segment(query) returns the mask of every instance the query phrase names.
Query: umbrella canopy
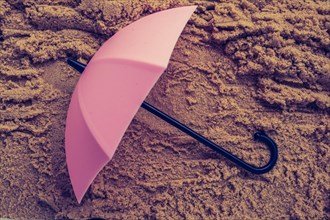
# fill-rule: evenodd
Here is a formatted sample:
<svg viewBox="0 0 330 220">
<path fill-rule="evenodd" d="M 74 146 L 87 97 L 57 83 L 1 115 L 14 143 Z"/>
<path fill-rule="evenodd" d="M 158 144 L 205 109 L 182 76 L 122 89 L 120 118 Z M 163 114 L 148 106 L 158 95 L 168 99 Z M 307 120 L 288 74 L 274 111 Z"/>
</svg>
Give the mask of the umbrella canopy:
<svg viewBox="0 0 330 220">
<path fill-rule="evenodd" d="M 131 121 L 149 92 L 166 68 L 175 45 L 185 25 L 196 8 L 195 6 L 189 6 L 162 11 L 145 17 L 124 28 L 103 44 L 88 64 L 73 93 L 67 116 L 65 137 L 66 155 L 69 174 L 77 200 L 80 203 L 89 186 L 100 171 L 111 159 Z"/>
</svg>

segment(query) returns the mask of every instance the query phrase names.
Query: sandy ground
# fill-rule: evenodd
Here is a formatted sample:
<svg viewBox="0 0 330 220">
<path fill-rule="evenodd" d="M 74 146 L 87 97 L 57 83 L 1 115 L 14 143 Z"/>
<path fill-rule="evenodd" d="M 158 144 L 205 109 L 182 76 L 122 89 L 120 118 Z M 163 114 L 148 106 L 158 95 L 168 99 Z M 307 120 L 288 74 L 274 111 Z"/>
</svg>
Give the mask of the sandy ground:
<svg viewBox="0 0 330 220">
<path fill-rule="evenodd" d="M 90 218 L 125 219 L 329 219 L 330 125 L 330 45 L 330 7 L 328 1 L 270 1 L 266 0 L 200 1 L 176 0 L 155 1 L 151 0 L 132 1 L 126 0 L 115 1 L 31 0 L 0 0 L 0 216 L 5 218 L 26 219 L 73 219 Z M 265 146 L 252 140 L 252 135 L 258 130 L 263 130 L 277 142 L 279 149 L 279 160 L 274 170 L 264 175 L 254 175 L 244 171 L 206 147 L 142 109 L 137 114 L 126 133 L 113 159 L 99 174 L 80 205 L 76 202 L 69 179 L 65 159 L 64 134 L 66 113 L 72 92 L 80 75 L 66 65 L 65 58 L 72 57 L 87 63 L 103 42 L 129 23 L 151 13 L 165 9 L 192 4 L 199 6 L 180 38 L 172 56 L 169 66 L 146 100 L 244 159 L 256 165 L 263 165 L 268 159 L 268 152 Z"/>
</svg>

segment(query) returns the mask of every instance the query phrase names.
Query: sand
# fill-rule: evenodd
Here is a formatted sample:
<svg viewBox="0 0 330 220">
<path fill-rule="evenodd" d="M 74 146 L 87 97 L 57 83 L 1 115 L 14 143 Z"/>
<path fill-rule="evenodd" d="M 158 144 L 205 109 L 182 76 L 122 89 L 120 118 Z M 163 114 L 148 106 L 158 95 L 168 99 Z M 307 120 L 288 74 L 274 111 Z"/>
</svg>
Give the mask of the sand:
<svg viewBox="0 0 330 220">
<path fill-rule="evenodd" d="M 138 1 L 122 0 L 118 1 L 28 0 L 0 0 L 0 217 L 20 219 L 82 219 L 93 218 L 118 219 L 329 219 L 330 127 L 330 7 L 328 1 L 278 1 L 274 2 L 263 0 L 202 1 L 174 0 L 158 1 L 148 0 Z M 265 146 L 252 140 L 252 136 L 258 130 L 263 130 L 278 143 L 279 159 L 275 168 L 265 175 L 254 175 L 239 168 L 221 156 L 142 109 L 137 114 L 126 133 L 112 161 L 100 172 L 80 205 L 76 201 L 70 183 L 65 160 L 64 134 L 66 113 L 72 92 L 80 75 L 65 63 L 66 57 L 73 57 L 86 64 L 103 42 L 123 27 L 143 16 L 165 9 L 194 4 L 199 6 L 177 43 L 168 68 L 147 98 L 148 102 L 199 132 L 245 160 L 257 165 L 265 164 L 268 159 L 268 152 Z"/>
</svg>

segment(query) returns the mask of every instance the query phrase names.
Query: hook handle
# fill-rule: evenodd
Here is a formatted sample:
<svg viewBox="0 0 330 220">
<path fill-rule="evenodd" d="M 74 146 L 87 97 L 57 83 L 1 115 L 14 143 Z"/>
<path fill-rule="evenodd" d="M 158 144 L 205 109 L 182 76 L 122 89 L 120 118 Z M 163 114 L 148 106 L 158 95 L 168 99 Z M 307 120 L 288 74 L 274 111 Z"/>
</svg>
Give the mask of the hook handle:
<svg viewBox="0 0 330 220">
<path fill-rule="evenodd" d="M 219 153 L 239 166 L 245 169 L 250 172 L 257 174 L 262 174 L 270 171 L 275 165 L 277 161 L 278 155 L 278 151 L 276 143 L 269 137 L 263 132 L 256 132 L 253 139 L 261 141 L 267 145 L 270 151 L 270 159 L 268 163 L 264 166 L 260 167 L 256 167 L 244 161 L 218 145 L 186 126 L 170 116 L 144 101 L 141 106 L 148 111 L 162 119 L 177 128 L 210 148 Z M 81 73 L 85 70 L 86 65 L 71 59 L 67 59 L 67 63 Z"/>
<path fill-rule="evenodd" d="M 255 133 L 254 138 L 255 140 L 259 140 L 266 144 L 270 151 L 270 159 L 268 163 L 264 166 L 260 167 L 256 167 L 248 163 L 237 157 L 205 137 L 196 132 L 168 115 L 147 103 L 143 102 L 141 106 L 150 112 L 172 125 L 187 134 L 215 151 L 219 153 L 239 166 L 253 173 L 258 174 L 262 174 L 268 172 L 275 166 L 278 156 L 278 152 L 276 143 L 269 137 L 263 132 L 259 132 Z"/>
</svg>

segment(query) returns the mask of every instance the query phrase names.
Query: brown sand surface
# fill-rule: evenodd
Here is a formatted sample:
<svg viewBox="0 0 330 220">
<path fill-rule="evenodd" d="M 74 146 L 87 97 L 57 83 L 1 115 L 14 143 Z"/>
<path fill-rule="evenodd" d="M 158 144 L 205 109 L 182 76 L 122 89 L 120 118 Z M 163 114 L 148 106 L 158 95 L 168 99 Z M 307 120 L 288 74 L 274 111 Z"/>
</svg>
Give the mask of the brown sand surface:
<svg viewBox="0 0 330 220">
<path fill-rule="evenodd" d="M 190 0 L 112 0 L 82 1 L 66 0 L 0 0 L 0 217 L 20 219 L 69 219 L 94 218 L 119 219 L 329 219 L 330 171 L 330 36 L 330 7 L 327 1 L 282 0 L 273 2 L 268 0 L 194 1 Z M 64 134 L 66 113 L 72 92 L 80 75 L 65 64 L 66 57 L 73 57 L 87 63 L 103 42 L 119 30 L 138 18 L 165 9 L 194 4 L 199 6 L 180 38 L 173 53 L 169 66 L 148 97 L 147 101 L 244 159 L 256 165 L 262 165 L 268 161 L 268 152 L 265 146 L 252 140 L 255 131 L 263 130 L 279 144 L 279 160 L 274 170 L 264 175 L 253 175 L 241 169 L 196 141 L 142 109 L 137 114 L 126 133 L 113 159 L 99 174 L 79 206 L 75 200 L 69 179 L 65 159 Z"/>
</svg>

